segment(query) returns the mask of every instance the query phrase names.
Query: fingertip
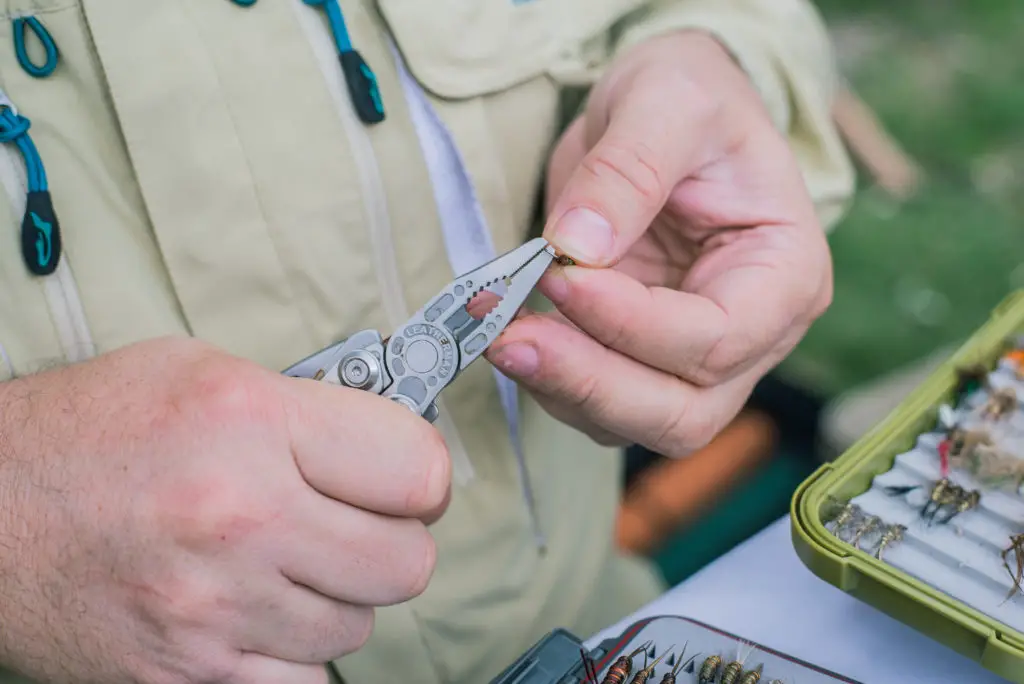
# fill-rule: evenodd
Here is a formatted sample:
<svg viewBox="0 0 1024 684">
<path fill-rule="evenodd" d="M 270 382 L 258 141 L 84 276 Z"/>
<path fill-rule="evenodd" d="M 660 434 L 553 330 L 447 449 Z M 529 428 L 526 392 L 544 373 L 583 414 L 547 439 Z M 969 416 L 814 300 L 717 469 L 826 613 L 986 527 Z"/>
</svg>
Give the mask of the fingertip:
<svg viewBox="0 0 1024 684">
<path fill-rule="evenodd" d="M 536 373 L 540 366 L 540 355 L 536 346 L 528 342 L 519 341 L 507 343 L 496 349 L 493 355 L 493 363 L 504 373 L 519 378 L 527 378 Z"/>
<path fill-rule="evenodd" d="M 428 517 L 439 514 L 446 508 L 450 495 L 452 480 L 452 463 L 444 438 L 437 429 L 428 425 L 429 436 L 427 436 L 428 444 L 426 450 L 427 472 L 422 500 L 412 503 L 411 507 L 415 514 Z"/>
<path fill-rule="evenodd" d="M 581 266 L 572 266 L 553 270 L 540 281 L 539 289 L 561 312 L 567 314 L 580 307 L 590 308 L 628 299 L 637 299 L 649 292 L 647 287 L 627 274 L 614 268 L 592 268 Z"/>
<path fill-rule="evenodd" d="M 570 271 L 578 270 L 578 267 L 568 266 L 569 267 L 550 269 L 538 283 L 538 288 L 542 294 L 550 300 L 556 306 L 563 304 L 569 298 L 570 292 Z"/>
<path fill-rule="evenodd" d="M 420 518 L 427 527 L 431 526 L 438 522 L 445 514 L 450 506 L 452 498 L 452 487 L 450 482 L 443 500 L 440 505 Z"/>
</svg>

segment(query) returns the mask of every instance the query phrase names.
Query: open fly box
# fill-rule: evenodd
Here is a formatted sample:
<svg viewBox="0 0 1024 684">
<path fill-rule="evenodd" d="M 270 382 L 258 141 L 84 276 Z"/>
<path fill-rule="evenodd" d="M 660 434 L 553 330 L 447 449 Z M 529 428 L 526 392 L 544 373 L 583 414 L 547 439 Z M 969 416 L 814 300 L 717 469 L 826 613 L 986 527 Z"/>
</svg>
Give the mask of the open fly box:
<svg viewBox="0 0 1024 684">
<path fill-rule="evenodd" d="M 833 462 L 823 466 L 797 489 L 791 507 L 794 546 L 800 558 L 816 576 L 977 662 L 990 671 L 1013 682 L 1024 684 L 1024 596 L 1019 585 L 1024 567 L 1024 410 L 1024 364 L 1020 338 L 1024 331 L 1024 289 L 1004 299 L 984 325 L 885 419 Z"/>
<path fill-rule="evenodd" d="M 851 679 L 700 622 L 679 616 L 662 616 L 643 619 L 625 628 L 619 636 L 607 639 L 591 649 L 570 632 L 559 629 L 548 634 L 493 680 L 492 684 L 723 684 L 861 684 Z"/>
</svg>

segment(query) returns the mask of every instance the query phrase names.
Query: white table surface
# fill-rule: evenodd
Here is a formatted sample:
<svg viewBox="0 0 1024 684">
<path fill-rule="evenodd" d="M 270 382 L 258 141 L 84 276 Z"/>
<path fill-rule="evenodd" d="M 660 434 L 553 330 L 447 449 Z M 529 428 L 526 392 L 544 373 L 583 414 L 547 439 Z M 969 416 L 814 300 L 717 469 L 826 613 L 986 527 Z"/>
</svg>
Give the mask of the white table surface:
<svg viewBox="0 0 1024 684">
<path fill-rule="evenodd" d="M 961 684 L 1005 684 L 1006 680 L 992 674 L 966 658 L 898 622 L 814 576 L 797 557 L 791 540 L 790 522 L 787 516 L 720 558 L 642 610 L 592 638 L 587 645 L 593 648 L 602 639 L 618 635 L 628 624 L 649 616 L 678 615 L 694 619 L 867 684 L 934 684 L 942 682 Z"/>
</svg>

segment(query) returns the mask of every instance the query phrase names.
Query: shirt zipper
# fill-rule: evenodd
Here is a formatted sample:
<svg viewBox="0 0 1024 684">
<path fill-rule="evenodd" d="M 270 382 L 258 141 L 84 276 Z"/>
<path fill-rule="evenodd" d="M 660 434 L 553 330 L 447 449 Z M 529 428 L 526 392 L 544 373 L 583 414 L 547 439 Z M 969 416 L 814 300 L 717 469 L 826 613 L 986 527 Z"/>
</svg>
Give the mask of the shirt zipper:
<svg viewBox="0 0 1024 684">
<path fill-rule="evenodd" d="M 54 273 L 42 278 L 43 289 L 65 358 L 70 363 L 80 362 L 95 356 L 96 350 L 72 270 L 65 250 Z M 27 177 L 19 156 L 6 145 L 1 145 L 0 181 L 8 195 L 15 217 L 24 215 L 28 188 Z"/>
<path fill-rule="evenodd" d="M 303 0 L 292 0 L 290 4 L 313 49 L 350 146 L 358 173 L 362 196 L 368 219 L 376 272 L 386 314 L 391 328 L 396 328 L 405 322 L 411 314 L 405 298 L 396 260 L 384 186 L 372 144 L 363 124 L 359 119 L 344 88 L 345 78 L 331 34 L 323 24 L 316 8 L 308 6 Z M 465 486 L 475 477 L 474 470 L 453 422 L 446 414 L 443 398 L 438 398 L 439 417 L 435 424 L 445 438 L 452 461 L 453 478 L 457 484 Z"/>
</svg>

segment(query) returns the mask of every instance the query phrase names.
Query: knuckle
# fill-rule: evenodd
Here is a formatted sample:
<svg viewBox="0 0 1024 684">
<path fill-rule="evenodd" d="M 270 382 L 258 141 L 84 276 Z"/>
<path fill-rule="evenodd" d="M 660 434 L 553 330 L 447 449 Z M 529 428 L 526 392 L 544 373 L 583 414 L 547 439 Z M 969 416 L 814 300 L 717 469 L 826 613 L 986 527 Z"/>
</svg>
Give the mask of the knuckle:
<svg viewBox="0 0 1024 684">
<path fill-rule="evenodd" d="M 708 387 L 720 383 L 729 375 L 740 361 L 728 348 L 730 337 L 728 316 L 720 310 L 719 315 L 708 319 L 704 335 L 707 336 L 699 341 L 705 351 L 694 354 L 692 358 L 682 360 L 682 368 L 679 376 L 699 386 Z"/>
<path fill-rule="evenodd" d="M 187 354 L 177 369 L 177 381 L 171 384 L 164 418 L 180 418 L 192 425 L 223 429 L 244 424 L 275 424 L 284 414 L 280 393 L 274 392 L 263 369 L 249 362 L 226 355 L 216 350 Z"/>
<path fill-rule="evenodd" d="M 190 574 L 183 576 L 175 576 L 167 579 L 158 586 L 152 586 L 140 592 L 141 604 L 147 606 L 151 617 L 168 631 L 172 633 L 183 627 L 201 627 L 210 625 L 225 600 L 210 584 Z"/>
<path fill-rule="evenodd" d="M 208 684 L 236 681 L 238 666 L 238 656 L 227 645 L 216 640 L 194 634 L 182 638 L 180 634 L 166 639 L 168 647 L 160 658 L 135 658 L 124 661 L 123 666 L 133 682 L 143 682 L 147 684 Z"/>
<path fill-rule="evenodd" d="M 811 310 L 811 320 L 812 322 L 825 315 L 831 306 L 833 295 L 831 288 L 829 288 L 822 292 L 817 298 L 814 305 Z"/>
<path fill-rule="evenodd" d="M 830 273 L 823 280 L 823 282 L 816 295 L 811 310 L 812 321 L 817 319 L 824 315 L 832 305 L 834 296 L 834 284 Z"/>
<path fill-rule="evenodd" d="M 193 683 L 197 682 L 208 684 L 236 681 L 238 676 L 238 663 L 237 658 L 212 656 L 198 662 L 194 672 L 183 681 Z"/>
<path fill-rule="evenodd" d="M 717 419 L 708 411 L 694 411 L 695 402 L 681 401 L 669 414 L 655 443 L 656 450 L 668 456 L 682 456 L 704 447 L 712 441 L 718 432 Z"/>
<path fill-rule="evenodd" d="M 680 84 L 680 90 L 685 91 L 686 107 L 690 119 L 696 123 L 706 125 L 720 118 L 723 112 L 723 104 L 721 92 L 703 87 L 687 79 L 685 83 Z"/>
<path fill-rule="evenodd" d="M 279 402 L 268 389 L 262 379 L 251 374 L 242 364 L 229 363 L 209 369 L 209 372 L 196 379 L 196 385 L 194 389 L 204 415 L 215 424 L 232 424 L 256 422 L 262 422 L 269 418 L 279 406 Z"/>
<path fill-rule="evenodd" d="M 607 347 L 615 349 L 628 349 L 636 346 L 635 335 L 634 331 L 638 329 L 631 315 L 632 312 L 627 310 L 624 314 L 613 318 L 609 318 L 607 327 L 602 342 Z"/>
<path fill-rule="evenodd" d="M 601 179 L 611 178 L 613 180 L 626 183 L 642 200 L 645 205 L 660 205 L 669 190 L 664 182 L 653 150 L 641 143 L 628 144 L 610 141 L 601 145 L 581 162 L 584 169 L 596 178 Z"/>
<path fill-rule="evenodd" d="M 577 409 L 591 415 L 601 415 L 603 403 L 600 378 L 598 374 L 588 374 L 574 382 L 568 382 L 565 394 L 569 402 Z"/>
<path fill-rule="evenodd" d="M 702 414 L 702 417 L 693 421 L 691 429 L 689 433 L 689 445 L 692 450 L 703 448 L 716 438 L 720 431 L 721 427 L 716 417 L 710 414 Z"/>
<path fill-rule="evenodd" d="M 221 550 L 232 547 L 260 532 L 280 514 L 280 505 L 275 497 L 265 492 L 260 496 L 255 496 L 246 488 L 239 484 L 237 474 L 220 473 L 206 471 L 175 481 L 156 492 L 154 499 L 161 528 L 167 531 L 171 539 L 185 548 L 197 551 Z"/>
<path fill-rule="evenodd" d="M 337 604 L 334 609 L 334 613 L 317 631 L 308 641 L 314 651 L 328 660 L 333 660 L 346 656 L 363 648 L 369 640 L 373 632 L 375 621 L 375 612 L 372 607 L 347 604 Z"/>
<path fill-rule="evenodd" d="M 771 324 L 766 322 L 759 325 L 751 325 L 744 328 L 731 328 L 723 327 L 713 343 L 696 373 L 698 384 L 705 387 L 715 386 L 734 376 L 775 344 L 778 331 L 772 328 Z"/>
<path fill-rule="evenodd" d="M 692 371 L 687 379 L 692 381 L 695 384 L 702 387 L 711 387 L 716 385 L 723 381 L 729 374 L 734 367 L 731 361 L 720 355 L 715 355 L 707 358 Z"/>
<path fill-rule="evenodd" d="M 193 682 L 206 680 L 205 670 L 197 664 L 205 656 L 197 654 L 197 657 L 183 666 L 177 666 L 173 664 L 137 659 L 132 662 L 125 662 L 125 669 L 134 682 L 144 682 L 148 684 L 189 684 Z"/>
<path fill-rule="evenodd" d="M 679 130 L 679 121 L 684 120 L 689 128 L 701 128 L 721 119 L 725 102 L 722 89 L 710 86 L 701 80 L 695 78 L 685 70 L 674 70 L 666 72 L 660 70 L 656 73 L 647 71 L 644 75 L 643 92 L 650 93 L 649 97 L 658 99 L 650 101 L 653 107 L 664 100 L 662 93 L 671 93 L 672 101 L 679 107 L 675 120 L 666 121 L 666 125 L 671 125 L 675 130 Z"/>
<path fill-rule="evenodd" d="M 617 423 L 620 418 L 615 414 L 620 413 L 616 398 L 607 392 L 599 379 L 585 381 L 584 394 L 578 395 L 580 399 L 575 404 L 576 408 L 588 423 L 600 426 Z"/>
<path fill-rule="evenodd" d="M 695 383 L 705 387 L 711 387 L 719 384 L 731 376 L 742 364 L 746 360 L 745 353 L 723 348 L 718 353 L 709 357 L 696 372 Z"/>
</svg>

